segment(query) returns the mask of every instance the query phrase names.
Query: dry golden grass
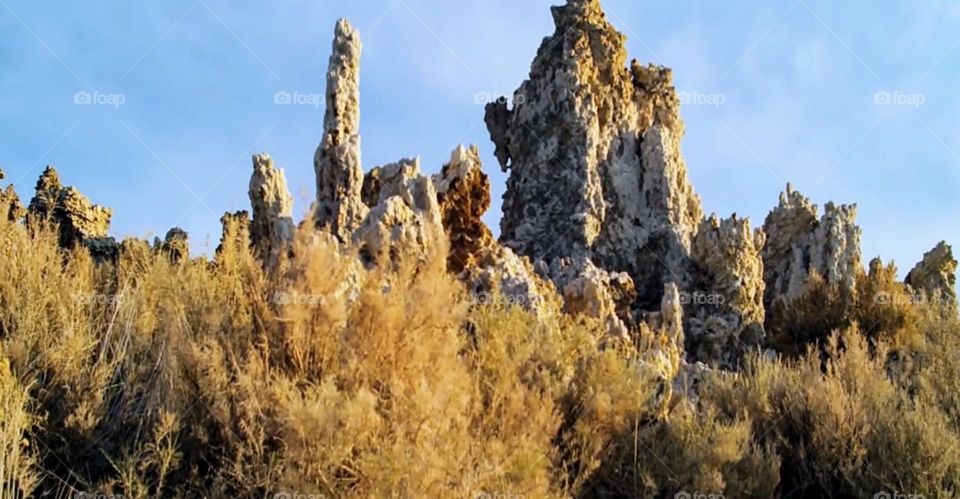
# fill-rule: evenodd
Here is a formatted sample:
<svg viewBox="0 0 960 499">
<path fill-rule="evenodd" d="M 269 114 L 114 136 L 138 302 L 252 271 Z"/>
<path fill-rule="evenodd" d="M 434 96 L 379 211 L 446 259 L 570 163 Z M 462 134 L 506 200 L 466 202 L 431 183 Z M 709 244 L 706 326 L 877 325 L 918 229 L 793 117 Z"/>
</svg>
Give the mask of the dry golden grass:
<svg viewBox="0 0 960 499">
<path fill-rule="evenodd" d="M 354 255 L 305 232 L 272 272 L 263 271 L 239 226 L 232 227 L 214 261 L 196 260 L 177 263 L 137 241 L 126 242 L 117 264 L 96 265 L 84 251 L 59 251 L 54 231 L 0 220 L 0 497 L 71 496 L 80 491 L 140 496 L 272 497 L 278 493 L 372 497 L 397 496 L 479 497 L 480 492 L 520 497 L 613 496 L 671 496 L 679 491 L 735 497 L 766 497 L 792 494 L 869 496 L 884 491 L 943 496 L 955 495 L 960 481 L 960 332 L 955 313 L 945 313 L 934 304 L 875 303 L 866 295 L 899 292 L 888 268 L 863 276 L 862 295 L 837 306 L 836 324 L 809 319 L 802 301 L 782 311 L 800 333 L 777 337 L 791 344 L 791 360 L 754 358 L 743 372 L 709 374 L 695 398 L 671 387 L 647 358 L 657 333 L 636 345 L 602 343 L 602 324 L 555 315 L 539 319 L 496 298 L 479 305 L 445 270 L 443 249 L 425 262 L 400 261 L 390 270 L 364 270 Z M 812 303 L 833 303 L 825 287 Z"/>
</svg>

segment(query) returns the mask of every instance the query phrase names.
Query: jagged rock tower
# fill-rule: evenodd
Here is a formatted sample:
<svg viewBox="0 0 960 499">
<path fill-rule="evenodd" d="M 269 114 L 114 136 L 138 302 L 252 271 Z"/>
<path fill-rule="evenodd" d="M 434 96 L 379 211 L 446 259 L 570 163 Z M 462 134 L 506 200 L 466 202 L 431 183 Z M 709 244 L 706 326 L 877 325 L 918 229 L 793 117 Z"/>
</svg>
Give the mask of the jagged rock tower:
<svg viewBox="0 0 960 499">
<path fill-rule="evenodd" d="M 856 205 L 838 205 L 827 203 L 822 217 L 818 219 L 818 207 L 788 184 L 785 192 L 781 193 L 779 203 L 767 217 L 764 224 L 767 240 L 763 250 L 764 276 L 766 286 L 764 303 L 768 309 L 778 300 L 790 300 L 801 294 L 810 274 L 816 272 L 828 282 L 839 284 L 851 292 L 854 288 L 857 271 L 862 268 L 860 246 L 862 230 L 856 224 Z"/>
<path fill-rule="evenodd" d="M 327 228 L 342 242 L 349 242 L 352 232 L 358 228 L 367 213 L 367 207 L 362 203 L 361 194 L 363 183 L 359 129 L 360 121 L 360 61 L 362 45 L 359 35 L 346 19 L 341 19 L 336 25 L 332 51 L 327 75 L 326 108 L 324 119 L 324 135 L 315 155 L 314 163 L 317 187 L 317 202 L 314 214 L 318 228 Z"/>
<path fill-rule="evenodd" d="M 639 305 L 646 310 L 658 309 L 665 283 L 674 282 L 684 291 L 691 282 L 691 243 L 703 216 L 700 200 L 689 183 L 678 145 L 685 130 L 679 116 L 679 100 L 671 82 L 671 70 L 655 66 L 628 65 L 623 36 L 608 23 L 598 0 L 569 0 L 565 6 L 551 8 L 557 31 L 543 41 L 527 79 L 515 93 L 512 110 L 502 101 L 489 104 L 485 119 L 502 169 L 510 171 L 501 224 L 501 242 L 519 253 L 546 262 L 559 258 L 586 259 L 607 271 L 626 272 L 636 284 Z"/>
</svg>

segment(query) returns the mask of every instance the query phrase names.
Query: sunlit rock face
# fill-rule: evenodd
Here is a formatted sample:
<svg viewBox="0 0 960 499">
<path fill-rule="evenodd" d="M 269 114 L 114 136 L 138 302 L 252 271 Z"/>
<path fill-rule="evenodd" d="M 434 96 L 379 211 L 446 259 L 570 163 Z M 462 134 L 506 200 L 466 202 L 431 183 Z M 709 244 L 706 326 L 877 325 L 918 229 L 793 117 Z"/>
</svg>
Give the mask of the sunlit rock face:
<svg viewBox="0 0 960 499">
<path fill-rule="evenodd" d="M 762 230 L 751 231 L 749 220 L 735 216 L 721 220 L 715 214 L 702 223 L 692 248 L 697 270 L 692 291 L 684 295 L 687 314 L 687 348 L 693 357 L 715 367 L 736 367 L 745 352 L 760 345 L 764 337 L 763 327 L 765 316 L 763 300 L 765 286 L 761 253 L 766 238 Z"/>
<path fill-rule="evenodd" d="M 282 250 L 290 244 L 294 235 L 293 212 L 293 197 L 289 192 L 283 170 L 276 168 L 270 156 L 266 154 L 253 156 L 253 172 L 249 185 L 249 196 L 253 214 L 250 230 L 252 244 L 257 254 L 266 261 L 274 262 Z"/>
<path fill-rule="evenodd" d="M 486 120 L 501 168 L 510 173 L 503 205 L 504 216 L 501 223 L 501 243 L 537 261 L 573 257 L 590 259 L 595 265 L 613 272 L 626 272 L 635 283 L 641 308 L 656 310 L 666 282 L 675 282 L 684 290 L 691 280 L 690 246 L 703 215 L 700 202 L 688 180 L 679 146 L 684 130 L 679 115 L 679 102 L 669 69 L 633 63 L 628 67 L 623 36 L 609 24 L 597 0 L 571 0 L 565 6 L 552 8 L 557 31 L 543 41 L 526 80 L 514 94 L 512 109 L 502 100 L 487 106 Z"/>
<path fill-rule="evenodd" d="M 925 254 L 923 258 L 910 272 L 904 281 L 916 290 L 921 291 L 929 298 L 934 299 L 938 298 L 952 308 L 956 308 L 957 304 L 956 287 L 956 275 L 958 263 L 954 256 L 952 249 L 946 242 L 941 242 L 934 248 Z"/>
<path fill-rule="evenodd" d="M 59 242 L 61 247 L 68 248 L 94 241 L 99 249 L 110 242 L 108 235 L 112 211 L 108 208 L 92 204 L 90 200 L 74 187 L 62 187 L 57 171 L 49 165 L 37 181 L 35 193 L 26 211 L 33 222 L 48 221 L 55 223 L 59 231 Z M 116 245 L 115 241 L 110 244 Z"/>
<path fill-rule="evenodd" d="M 330 230 L 341 242 L 349 242 L 353 232 L 360 226 L 368 210 L 361 197 L 363 181 L 359 132 L 360 120 L 360 59 L 362 46 L 359 34 L 346 20 L 339 20 L 336 26 L 332 52 L 327 73 L 326 108 L 324 119 L 324 134 L 315 154 L 314 163 L 316 178 L 317 196 L 314 214 L 316 226 Z"/>
<path fill-rule="evenodd" d="M 801 293 L 810 274 L 814 271 L 831 283 L 837 283 L 849 290 L 853 290 L 857 273 L 861 266 L 861 254 L 860 250 L 861 230 L 856 224 L 856 205 L 838 205 L 827 203 L 824 214 L 819 217 L 817 206 L 788 184 L 785 192 L 781 193 L 779 203 L 766 218 L 763 228 L 766 238 L 763 254 L 765 289 L 764 303 L 768 310 L 775 300 L 791 300 Z"/>
</svg>

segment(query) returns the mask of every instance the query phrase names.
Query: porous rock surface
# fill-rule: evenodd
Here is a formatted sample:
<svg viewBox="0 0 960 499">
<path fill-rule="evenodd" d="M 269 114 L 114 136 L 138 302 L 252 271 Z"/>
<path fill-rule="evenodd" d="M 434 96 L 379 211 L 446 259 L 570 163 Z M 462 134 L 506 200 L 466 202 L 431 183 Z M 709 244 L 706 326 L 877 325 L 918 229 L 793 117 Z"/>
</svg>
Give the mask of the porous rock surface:
<svg viewBox="0 0 960 499">
<path fill-rule="evenodd" d="M 955 308 L 957 304 L 956 287 L 956 275 L 958 263 L 953 254 L 952 249 L 946 242 L 940 242 L 935 248 L 924 254 L 923 259 L 909 272 L 904 282 L 916 290 L 924 292 L 927 297 L 933 299 L 938 298 Z"/>
<path fill-rule="evenodd" d="M 788 184 L 785 192 L 781 193 L 779 204 L 766 218 L 763 229 L 767 239 L 763 250 L 764 280 L 766 284 L 764 303 L 768 310 L 775 300 L 790 300 L 802 293 L 810 273 L 816 272 L 827 281 L 852 291 L 855 284 L 855 277 L 861 266 L 860 242 L 862 230 L 856 224 L 856 205 L 837 205 L 827 202 L 824 215 L 818 218 L 818 207 Z"/>
<path fill-rule="evenodd" d="M 336 25 L 332 51 L 327 74 L 326 106 L 323 137 L 314 157 L 317 191 L 317 201 L 313 211 L 318 228 L 327 228 L 342 242 L 350 242 L 353 233 L 362 223 L 368 210 L 361 197 L 363 182 L 359 129 L 360 114 L 359 70 L 362 44 L 358 32 L 345 20 L 340 20 Z"/>
<path fill-rule="evenodd" d="M 253 173 L 250 180 L 248 192 L 253 213 L 253 217 L 249 228 L 251 242 L 256 253 L 269 262 L 275 261 L 281 250 L 289 245 L 294 236 L 293 209 L 293 197 L 289 192 L 283 170 L 274 167 L 274 162 L 268 154 L 253 155 Z"/>
<path fill-rule="evenodd" d="M 448 268 L 453 274 L 458 274 L 468 267 L 476 264 L 482 250 L 493 245 L 493 235 L 481 218 L 490 206 L 490 183 L 487 175 L 483 171 L 478 149 L 475 145 L 465 149 L 462 145 L 454 150 L 449 161 L 433 179 L 437 192 L 443 225 L 450 237 L 450 253 L 448 257 Z"/>
<path fill-rule="evenodd" d="M 361 256 L 368 265 L 394 260 L 399 252 L 411 253 L 421 260 L 425 260 L 433 255 L 436 248 L 445 241 L 437 194 L 431 179 L 421 173 L 419 158 L 407 159 L 378 168 L 381 180 L 377 194 L 377 203 L 370 209 L 358 229 L 353 232 L 351 239 L 360 249 Z M 363 204 L 359 191 L 353 201 Z"/>
<path fill-rule="evenodd" d="M 61 247 L 68 248 L 91 241 L 97 241 L 97 245 L 105 244 L 109 241 L 108 234 L 112 211 L 108 208 L 92 204 L 88 198 L 75 188 L 62 186 L 57 171 L 49 165 L 38 180 L 35 190 L 35 194 L 28 207 L 28 213 L 34 221 L 50 221 L 57 224 L 59 232 L 59 242 Z"/>
<path fill-rule="evenodd" d="M 766 237 L 762 230 L 751 231 L 749 219 L 739 218 L 734 214 L 731 218 L 720 220 L 715 214 L 702 223 L 693 244 L 694 259 L 697 263 L 697 274 L 692 292 L 684 296 L 687 307 L 687 348 L 694 358 L 703 360 L 715 367 L 735 367 L 745 351 L 760 344 L 764 336 L 763 328 L 765 313 L 763 301 L 765 284 L 763 278 L 763 263 L 761 255 Z"/>
<path fill-rule="evenodd" d="M 626 272 L 635 283 L 640 306 L 652 311 L 659 305 L 665 282 L 675 282 L 684 290 L 691 279 L 690 245 L 703 216 L 700 201 L 689 182 L 678 144 L 685 130 L 679 116 L 679 102 L 669 68 L 633 64 L 628 68 L 623 36 L 608 23 L 598 0 L 571 0 L 564 6 L 552 8 L 557 31 L 542 42 L 527 79 L 515 93 L 511 110 L 503 99 L 487 105 L 486 120 L 501 167 L 510 174 L 504 199 L 500 242 L 535 261 L 574 257 L 590 259 L 595 266 L 614 272 Z"/>
</svg>

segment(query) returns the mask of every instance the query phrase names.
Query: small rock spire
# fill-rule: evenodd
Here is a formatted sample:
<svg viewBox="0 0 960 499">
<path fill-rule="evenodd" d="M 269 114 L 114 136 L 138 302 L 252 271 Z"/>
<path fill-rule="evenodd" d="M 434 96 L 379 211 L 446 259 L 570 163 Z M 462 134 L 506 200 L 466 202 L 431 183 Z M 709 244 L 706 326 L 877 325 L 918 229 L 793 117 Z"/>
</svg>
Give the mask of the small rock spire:
<svg viewBox="0 0 960 499">
<path fill-rule="evenodd" d="M 294 232 L 293 213 L 293 197 L 289 192 L 283 170 L 274 167 L 274 162 L 267 153 L 253 156 L 253 171 L 249 186 L 249 196 L 253 213 L 253 217 L 250 229 L 252 243 L 258 255 L 266 261 L 272 262 L 280 251 L 293 239 Z"/>
</svg>

